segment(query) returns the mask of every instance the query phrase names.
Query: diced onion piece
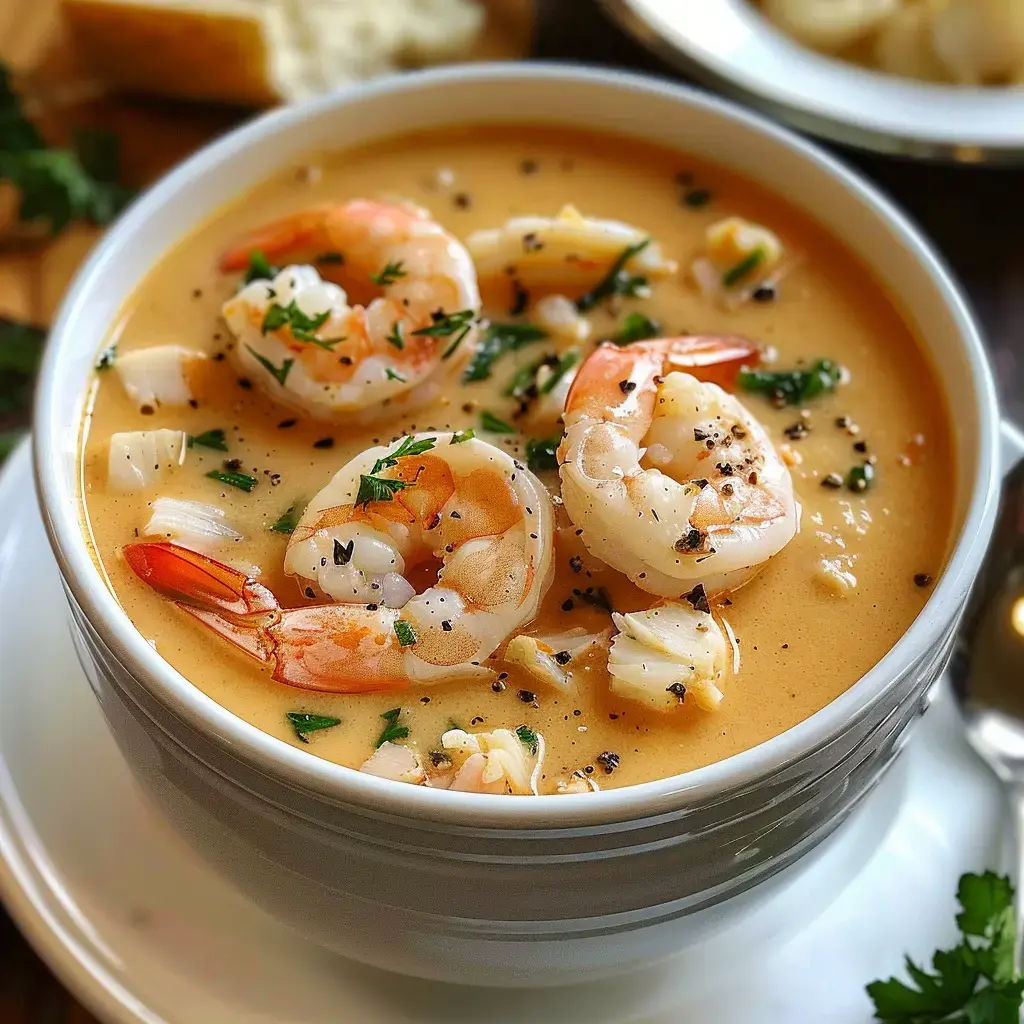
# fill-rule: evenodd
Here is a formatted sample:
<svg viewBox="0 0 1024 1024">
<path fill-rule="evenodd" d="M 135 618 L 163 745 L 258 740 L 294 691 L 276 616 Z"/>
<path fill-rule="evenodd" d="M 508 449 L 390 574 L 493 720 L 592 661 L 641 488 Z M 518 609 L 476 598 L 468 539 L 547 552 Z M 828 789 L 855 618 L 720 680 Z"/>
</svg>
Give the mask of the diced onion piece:
<svg viewBox="0 0 1024 1024">
<path fill-rule="evenodd" d="M 619 632 L 614 636 L 608 662 L 612 691 L 620 696 L 641 702 L 659 711 L 669 711 L 680 703 L 680 685 L 702 710 L 710 711 L 717 708 L 724 696 L 717 685 L 726 668 L 727 644 L 720 627 L 711 615 L 675 602 L 668 602 L 647 611 L 625 614 L 613 613 L 613 620 Z"/>
<path fill-rule="evenodd" d="M 184 463 L 187 450 L 187 435 L 182 430 L 160 429 L 153 431 L 118 432 L 112 435 L 109 444 L 108 469 L 108 483 L 115 489 L 125 491 L 140 490 L 155 482 Z"/>
<path fill-rule="evenodd" d="M 557 339 L 562 339 L 574 343 L 587 341 L 591 333 L 591 324 L 578 310 L 575 303 L 564 295 L 547 295 L 538 300 L 534 307 L 534 316 L 539 326 Z"/>
<path fill-rule="evenodd" d="M 189 500 L 161 497 L 151 503 L 152 515 L 142 530 L 143 535 L 149 537 L 160 536 L 195 551 L 210 554 L 223 548 L 225 544 L 242 540 L 242 535 L 228 524 L 225 513 L 215 506 Z"/>
<path fill-rule="evenodd" d="M 449 789 L 456 791 L 520 795 L 536 794 L 545 750 L 543 736 L 536 732 L 536 750 L 532 749 L 514 732 L 503 729 L 473 734 L 455 728 L 442 735 L 442 747 L 451 755 L 457 771 Z"/>
<path fill-rule="evenodd" d="M 173 345 L 164 345 L 128 352 L 119 355 L 115 365 L 116 371 L 128 396 L 140 409 L 146 407 L 153 409 L 162 406 L 185 406 L 193 397 L 188 378 L 189 365 L 206 357 L 203 353 Z"/>
<path fill-rule="evenodd" d="M 425 773 L 415 751 L 406 746 L 385 741 L 360 767 L 361 772 L 398 782 L 403 782 L 418 785 L 425 781 Z"/>
<path fill-rule="evenodd" d="M 411 584 L 400 574 L 393 572 L 389 572 L 382 578 L 380 588 L 380 603 L 385 607 L 391 609 L 401 609 L 417 593 Z"/>
</svg>

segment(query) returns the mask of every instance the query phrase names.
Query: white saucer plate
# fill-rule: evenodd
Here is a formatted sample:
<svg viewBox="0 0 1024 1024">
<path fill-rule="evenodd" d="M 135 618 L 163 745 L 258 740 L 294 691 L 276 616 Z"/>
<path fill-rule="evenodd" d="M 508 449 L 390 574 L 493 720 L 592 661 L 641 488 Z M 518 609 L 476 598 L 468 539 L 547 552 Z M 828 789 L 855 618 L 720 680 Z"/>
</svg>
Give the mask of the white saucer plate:
<svg viewBox="0 0 1024 1024">
<path fill-rule="evenodd" d="M 964 744 L 949 688 L 942 683 L 903 757 L 856 813 L 774 896 L 736 927 L 698 949 L 627 976 L 555 990 L 478 990 L 396 977 L 349 962 L 305 942 L 243 899 L 190 850 L 142 798 L 116 748 L 72 648 L 60 583 L 36 507 L 28 446 L 21 446 L 0 476 L 0 897 L 41 956 L 85 1005 L 110 1024 L 349 1024 L 417 1024 L 421 1022 L 595 1024 L 633 1021 L 654 1024 L 867 1024 L 871 1016 L 864 983 L 899 970 L 905 952 L 922 959 L 953 938 L 956 882 L 960 874 L 1001 863 L 1003 803 L 995 781 Z M 1003 433 L 1006 465 L 1024 453 L 1024 434 L 1006 426 Z"/>
<path fill-rule="evenodd" d="M 600 0 L 619 23 L 659 56 L 712 86 L 795 127 L 835 141 L 887 153 L 945 161 L 1024 163 L 1024 87 L 965 87 L 912 80 L 870 70 L 814 52 L 785 36 L 760 13 L 750 0 Z"/>
</svg>

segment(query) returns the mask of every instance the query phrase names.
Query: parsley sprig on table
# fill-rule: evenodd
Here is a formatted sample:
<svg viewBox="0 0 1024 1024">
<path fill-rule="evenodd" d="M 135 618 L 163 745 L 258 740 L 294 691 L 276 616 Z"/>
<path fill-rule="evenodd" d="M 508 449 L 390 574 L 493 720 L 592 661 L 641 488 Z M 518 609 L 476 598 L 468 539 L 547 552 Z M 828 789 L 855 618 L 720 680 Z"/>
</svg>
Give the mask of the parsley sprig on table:
<svg viewBox="0 0 1024 1024">
<path fill-rule="evenodd" d="M 983 875 L 966 874 L 960 880 L 957 896 L 963 911 L 956 918 L 961 935 L 961 943 L 949 950 L 939 950 L 933 955 L 931 973 L 906 957 L 906 969 L 912 984 L 892 978 L 867 985 L 867 992 L 873 1003 L 877 1020 L 894 1024 L 1018 1024 L 1024 992 L 1024 981 L 1015 969 L 1015 932 L 1014 891 L 1008 879 L 987 871 Z"/>
</svg>

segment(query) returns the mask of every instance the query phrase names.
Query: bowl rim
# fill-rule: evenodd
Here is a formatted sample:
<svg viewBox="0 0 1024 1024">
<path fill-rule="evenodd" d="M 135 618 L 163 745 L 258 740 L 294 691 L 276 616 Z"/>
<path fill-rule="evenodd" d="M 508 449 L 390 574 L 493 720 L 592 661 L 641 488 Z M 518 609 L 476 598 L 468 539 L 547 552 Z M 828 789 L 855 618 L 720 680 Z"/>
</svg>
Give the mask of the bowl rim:
<svg viewBox="0 0 1024 1024">
<path fill-rule="evenodd" d="M 672 7 L 659 0 L 598 0 L 615 21 L 659 57 L 716 88 L 798 128 L 834 141 L 873 151 L 939 161 L 971 163 L 1022 163 L 1024 154 L 1024 87 L 966 86 L 912 79 L 853 64 L 811 49 L 786 35 L 748 0 L 675 0 Z"/>
<path fill-rule="evenodd" d="M 732 790 L 806 756 L 842 732 L 845 723 L 878 700 L 949 626 L 952 602 L 966 590 L 983 555 L 995 516 L 999 419 L 995 388 L 978 328 L 949 271 L 915 226 L 877 189 L 817 146 L 727 102 L 680 85 L 636 74 L 567 65 L 525 62 L 516 64 L 473 64 L 398 75 L 267 112 L 206 146 L 170 172 L 138 199 L 101 240 L 77 275 L 54 324 L 39 377 L 34 424 L 34 462 L 37 490 L 47 534 L 67 589 L 105 645 L 149 696 L 228 755 L 301 792 L 313 793 L 335 803 L 409 819 L 470 827 L 559 828 L 626 822 L 678 809 Z M 100 264 L 130 236 L 146 229 L 147 218 L 183 185 L 203 176 L 208 167 L 243 157 L 250 144 L 342 106 L 403 94 L 429 84 L 464 86 L 474 80 L 514 84 L 525 79 L 627 90 L 641 103 L 646 97 L 666 99 L 684 108 L 698 108 L 755 137 L 771 137 L 834 178 L 896 233 L 929 275 L 951 313 L 972 373 L 979 420 L 977 468 L 963 522 L 944 569 L 920 614 L 889 652 L 849 689 L 812 716 L 760 745 L 690 772 L 628 787 L 585 794 L 554 794 L 518 800 L 496 795 L 454 793 L 384 780 L 312 755 L 268 734 L 226 710 L 161 658 L 131 622 L 93 563 L 79 517 L 80 490 L 69 493 L 51 453 L 67 447 L 54 383 L 62 374 L 62 352 L 75 346 L 76 312 L 97 288 Z"/>
</svg>

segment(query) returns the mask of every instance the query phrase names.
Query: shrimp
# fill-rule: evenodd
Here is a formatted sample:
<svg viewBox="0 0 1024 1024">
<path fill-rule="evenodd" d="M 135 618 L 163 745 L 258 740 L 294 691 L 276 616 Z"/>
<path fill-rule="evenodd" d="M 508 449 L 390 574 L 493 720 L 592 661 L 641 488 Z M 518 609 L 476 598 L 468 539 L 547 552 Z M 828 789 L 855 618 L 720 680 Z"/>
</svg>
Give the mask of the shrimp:
<svg viewBox="0 0 1024 1024">
<path fill-rule="evenodd" d="M 663 256 L 660 246 L 640 229 L 621 222 L 584 217 L 573 206 L 565 206 L 556 217 L 530 216 L 513 218 L 499 228 L 477 231 L 468 238 L 466 243 L 481 279 L 487 281 L 514 278 L 525 287 L 563 291 L 589 289 L 614 269 L 639 275 L 634 279 L 635 288 L 641 289 L 647 284 L 646 276 L 665 276 L 676 271 L 677 265 Z"/>
<path fill-rule="evenodd" d="M 475 269 L 464 246 L 423 210 L 362 199 L 305 210 L 256 231 L 223 254 L 220 265 L 225 272 L 242 269 L 256 251 L 270 260 L 323 257 L 318 266 L 340 265 L 343 273 L 360 282 L 372 282 L 384 292 L 365 306 L 350 304 L 346 291 L 311 265 L 293 264 L 273 275 L 253 279 L 223 305 L 222 313 L 237 341 L 231 352 L 240 369 L 259 383 L 276 399 L 322 419 L 370 418 L 416 407 L 436 397 L 443 382 L 473 350 L 481 304 Z"/>
<path fill-rule="evenodd" d="M 625 347 L 602 345 L 584 362 L 568 397 L 565 415 L 566 432 L 558 452 L 564 506 L 590 552 L 627 576 L 642 590 L 665 597 L 681 598 L 700 583 L 711 593 L 738 588 L 793 538 L 799 526 L 799 513 L 790 476 L 763 428 L 741 403 L 718 385 L 731 383 L 740 364 L 748 362 L 755 349 L 742 339 L 689 337 L 653 340 Z"/>
<path fill-rule="evenodd" d="M 550 498 L 532 473 L 503 452 L 482 441 L 444 434 L 405 439 L 394 451 L 376 447 L 351 460 L 311 502 L 292 535 L 285 557 L 285 571 L 297 578 L 305 595 L 327 597 L 332 603 L 283 610 L 275 594 L 244 573 L 172 543 L 134 543 L 123 549 L 127 563 L 145 583 L 177 599 L 178 606 L 250 656 L 274 666 L 273 679 L 298 687 L 336 692 L 363 692 L 402 688 L 412 683 L 491 677 L 482 664 L 513 631 L 534 618 L 553 574 L 553 521 Z M 435 583 L 418 595 L 402 574 L 416 565 L 440 561 Z"/>
</svg>

